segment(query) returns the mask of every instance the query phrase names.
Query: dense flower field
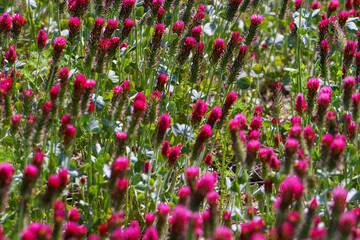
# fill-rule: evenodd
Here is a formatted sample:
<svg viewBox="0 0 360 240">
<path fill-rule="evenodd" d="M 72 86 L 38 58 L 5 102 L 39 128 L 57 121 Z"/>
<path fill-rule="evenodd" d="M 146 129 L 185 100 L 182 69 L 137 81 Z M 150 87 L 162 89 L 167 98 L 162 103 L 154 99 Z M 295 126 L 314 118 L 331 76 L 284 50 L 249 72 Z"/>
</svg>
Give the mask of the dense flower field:
<svg viewBox="0 0 360 240">
<path fill-rule="evenodd" d="M 326 1 L 290 0 L 142 0 L 6 0 L 0 3 L 0 217 L 0 239 L 46 240 L 50 239 L 173 240 L 211 239 L 216 240 L 360 239 L 360 165 L 359 161 L 360 81 L 360 7 L 360 0 L 330 0 Z"/>
</svg>

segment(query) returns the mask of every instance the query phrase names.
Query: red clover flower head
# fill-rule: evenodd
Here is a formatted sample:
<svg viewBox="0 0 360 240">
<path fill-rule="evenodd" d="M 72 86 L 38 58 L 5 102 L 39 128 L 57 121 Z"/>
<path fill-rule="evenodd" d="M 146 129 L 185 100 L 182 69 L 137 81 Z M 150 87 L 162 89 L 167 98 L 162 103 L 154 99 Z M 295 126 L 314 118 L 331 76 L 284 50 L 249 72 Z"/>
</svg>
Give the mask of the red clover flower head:
<svg viewBox="0 0 360 240">
<path fill-rule="evenodd" d="M 5 57 L 7 61 L 8 61 L 10 65 L 13 65 L 15 62 L 17 58 L 17 54 L 16 54 L 14 46 L 11 45 L 9 48 L 9 50 L 5 52 Z"/>
<path fill-rule="evenodd" d="M 175 146 L 171 148 L 168 154 L 168 161 L 170 165 L 174 165 L 176 162 L 176 161 L 179 157 L 180 151 L 182 146 L 181 145 L 179 146 Z"/>
<path fill-rule="evenodd" d="M 204 102 L 204 101 L 200 100 L 196 103 L 196 105 L 192 113 L 192 117 L 191 120 L 192 124 L 196 126 L 200 124 L 202 117 L 203 117 L 207 110 L 208 105 Z"/>
<path fill-rule="evenodd" d="M 177 21 L 173 24 L 173 26 L 172 31 L 178 35 L 178 36 L 181 35 L 182 32 L 184 28 L 184 22 L 180 20 L 179 20 Z"/>
<path fill-rule="evenodd" d="M 228 227 L 224 226 L 219 226 L 215 229 L 214 234 L 214 240 L 231 240 L 233 235 L 231 230 Z M 252 238 L 252 239 L 256 240 L 253 238 Z"/>
<path fill-rule="evenodd" d="M 11 17 L 9 13 L 5 13 L 1 15 L 0 20 L 0 33 L 4 34 L 5 36 L 8 35 L 11 30 Z"/>
<path fill-rule="evenodd" d="M 7 186 L 10 182 L 14 173 L 15 170 L 13 166 L 10 164 L 6 162 L 4 162 L 0 164 L 0 187 L 3 188 Z"/>
<path fill-rule="evenodd" d="M 44 30 L 41 29 L 38 34 L 37 39 L 37 46 L 39 50 L 43 50 L 46 45 L 47 41 L 47 36 Z"/>
<path fill-rule="evenodd" d="M 148 228 L 147 228 L 144 235 L 143 236 L 143 240 L 157 240 L 159 239 L 158 234 L 156 227 L 150 227 Z"/>
<path fill-rule="evenodd" d="M 300 117 L 301 116 L 305 113 L 305 112 L 307 108 L 307 106 L 302 94 L 300 92 L 297 96 L 296 101 L 296 107 L 295 105 L 296 110 Z"/>
<path fill-rule="evenodd" d="M 304 187 L 299 177 L 295 175 L 289 175 L 282 181 L 279 188 L 280 190 L 280 194 L 282 198 L 282 202 L 286 204 L 290 204 L 293 200 L 298 199 L 302 196 L 304 189 Z"/>
<path fill-rule="evenodd" d="M 333 202 L 333 206 L 332 206 L 334 211 L 338 212 L 342 212 L 344 211 L 346 206 L 346 202 L 347 194 L 348 194 L 347 190 L 341 187 L 335 187 L 333 191 L 332 190 Z"/>
<path fill-rule="evenodd" d="M 311 9 L 316 10 L 317 9 L 321 9 L 321 2 L 319 1 L 314 1 L 311 7 Z"/>
<path fill-rule="evenodd" d="M 197 27 L 192 28 L 191 35 L 194 39 L 196 39 L 197 42 L 201 40 L 200 39 L 202 32 L 202 28 L 199 26 L 195 26 Z"/>
<path fill-rule="evenodd" d="M 211 109 L 211 112 L 208 118 L 207 124 L 208 124 L 213 128 L 216 123 L 217 122 L 218 122 L 222 114 L 221 108 L 217 106 L 216 106 Z"/>
<path fill-rule="evenodd" d="M 12 18 L 12 22 L 11 20 L 12 26 L 12 31 L 15 39 L 16 37 L 16 40 L 19 36 L 21 32 L 23 27 L 27 22 L 21 14 L 15 14 Z"/>
<path fill-rule="evenodd" d="M 170 146 L 169 141 L 164 141 L 162 146 L 161 153 L 164 158 L 167 158 L 170 150 Z"/>
<path fill-rule="evenodd" d="M 260 129 L 262 124 L 262 120 L 260 116 L 254 116 L 250 124 L 250 128 L 253 130 L 258 130 Z"/>
<path fill-rule="evenodd" d="M 204 163 L 209 166 L 212 164 L 212 153 L 211 155 L 210 153 L 206 155 L 204 159 Z"/>
</svg>

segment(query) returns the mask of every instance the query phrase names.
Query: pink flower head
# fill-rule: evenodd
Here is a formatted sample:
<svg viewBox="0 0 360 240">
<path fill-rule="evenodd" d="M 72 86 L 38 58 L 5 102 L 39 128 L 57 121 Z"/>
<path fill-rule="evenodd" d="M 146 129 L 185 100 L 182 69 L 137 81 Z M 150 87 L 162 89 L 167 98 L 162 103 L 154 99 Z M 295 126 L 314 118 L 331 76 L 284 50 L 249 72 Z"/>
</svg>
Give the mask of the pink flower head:
<svg viewBox="0 0 360 240">
<path fill-rule="evenodd" d="M 28 181 L 30 182 L 34 180 L 37 175 L 38 172 L 36 166 L 32 165 L 29 165 L 25 167 L 24 174 L 24 181 Z"/>
<path fill-rule="evenodd" d="M 59 93 L 60 87 L 59 85 L 56 85 L 50 89 L 50 97 L 53 102 L 57 100 L 56 99 Z"/>
<path fill-rule="evenodd" d="M 188 183 L 193 183 L 198 176 L 199 174 L 199 168 L 195 166 L 191 166 L 187 168 L 186 167 L 185 173 L 185 177 Z"/>
<path fill-rule="evenodd" d="M 339 187 L 335 187 L 333 191 L 332 190 L 333 200 L 333 207 L 334 211 L 339 212 L 343 212 L 345 209 L 347 194 L 347 190 L 343 188 Z"/>
<path fill-rule="evenodd" d="M 63 81 L 68 79 L 69 75 L 69 69 L 66 67 L 65 67 L 61 69 L 59 73 L 60 79 L 63 80 Z"/>
<path fill-rule="evenodd" d="M 341 137 L 336 137 L 330 146 L 330 161 L 328 164 L 329 170 L 331 170 L 336 166 L 337 162 L 339 159 L 345 148 L 345 139 L 344 139 Z"/>
<path fill-rule="evenodd" d="M 330 99 L 331 99 L 332 95 L 332 90 L 330 86 L 324 86 L 320 89 L 319 94 L 319 95 L 324 94 L 328 94 Z"/>
<path fill-rule="evenodd" d="M 50 175 L 48 179 L 47 184 L 48 191 L 52 192 L 56 192 L 55 191 L 59 185 L 60 183 L 60 181 L 57 175 L 51 174 L 53 175 Z"/>
<path fill-rule="evenodd" d="M 179 190 L 178 195 L 180 199 L 180 201 L 185 202 L 188 196 L 190 195 L 191 191 L 190 187 L 188 186 L 183 186 L 185 187 L 181 187 Z"/>
<path fill-rule="evenodd" d="M 314 1 L 311 7 L 311 9 L 316 10 L 317 9 L 321 9 L 321 5 L 320 1 Z"/>
<path fill-rule="evenodd" d="M 267 163 L 269 163 L 272 156 L 274 156 L 274 152 L 272 148 L 263 148 L 259 150 L 259 157 L 260 161 Z"/>
<path fill-rule="evenodd" d="M 350 235 L 353 228 L 356 227 L 357 223 L 356 215 L 353 212 L 349 211 L 348 212 L 344 212 L 341 216 L 338 223 L 339 224 L 338 226 L 342 236 L 348 236 Z"/>
<path fill-rule="evenodd" d="M 21 119 L 21 115 L 13 115 L 11 118 L 11 127 L 14 129 L 18 129 L 18 128 L 20 124 Z"/>
<path fill-rule="evenodd" d="M 229 109 L 237 99 L 237 97 L 238 97 L 236 92 L 230 92 L 227 96 L 226 101 L 225 99 L 225 104 L 223 105 L 229 106 Z"/>
<path fill-rule="evenodd" d="M 43 154 L 40 152 L 36 152 L 33 158 L 32 164 L 38 168 L 39 169 L 41 168 L 44 160 L 44 154 Z"/>
<path fill-rule="evenodd" d="M 74 222 L 78 222 L 79 218 L 80 220 L 81 215 L 76 208 L 72 209 L 68 212 L 68 217 L 69 221 Z"/>
<path fill-rule="evenodd" d="M 61 37 L 57 37 L 54 41 L 54 45 L 53 45 L 55 53 L 56 52 L 61 53 L 65 47 L 66 41 L 66 39 L 65 38 L 60 36 Z"/>
<path fill-rule="evenodd" d="M 164 136 L 166 132 L 166 131 L 170 125 L 170 118 L 168 114 L 164 113 L 160 118 L 158 124 L 158 134 L 162 136 Z"/>
<path fill-rule="evenodd" d="M 297 175 L 301 177 L 303 177 L 306 173 L 306 167 L 307 165 L 305 161 L 299 160 L 295 165 L 295 170 Z"/>
<path fill-rule="evenodd" d="M 107 31 L 109 32 L 109 36 L 111 36 L 111 35 L 116 29 L 118 25 L 118 21 L 114 20 L 112 20 L 110 19 L 107 24 L 106 29 L 105 27 L 105 32 Z"/>
<path fill-rule="evenodd" d="M 319 88 L 319 80 L 316 78 L 310 78 L 307 83 L 307 85 L 308 93 L 312 95 L 316 94 L 316 93 Z"/>
<path fill-rule="evenodd" d="M 293 126 L 301 126 L 301 117 L 297 116 L 293 116 L 291 120 L 292 127 Z"/>
<path fill-rule="evenodd" d="M 51 101 L 49 101 L 45 103 L 43 107 L 43 113 L 47 115 L 48 114 L 49 114 L 52 108 L 52 104 Z"/>
<path fill-rule="evenodd" d="M 162 146 L 161 153 L 164 158 L 167 158 L 170 150 L 170 146 L 169 141 L 164 141 L 163 145 Z"/>
<path fill-rule="evenodd" d="M 71 117 L 67 115 L 63 115 L 60 122 L 62 125 L 66 125 L 70 123 L 71 121 Z"/>
<path fill-rule="evenodd" d="M 280 192 L 282 199 L 282 200 L 284 203 L 289 204 L 295 199 L 299 199 L 302 195 L 303 193 L 304 187 L 299 177 L 295 175 L 289 175 L 284 179 L 280 185 Z"/>
<path fill-rule="evenodd" d="M 222 114 L 221 108 L 217 106 L 216 106 L 211 109 L 211 112 L 208 118 L 207 124 L 208 124 L 212 127 L 214 127 L 215 123 L 218 121 Z"/>
<path fill-rule="evenodd" d="M 213 51 L 213 52 L 210 58 L 210 61 L 213 61 L 213 63 L 217 63 L 225 49 L 225 43 L 223 39 L 219 38 L 217 39 L 216 39 L 214 44 Z"/>
<path fill-rule="evenodd" d="M 214 206 L 218 205 L 219 195 L 217 192 L 211 191 L 213 192 L 210 192 L 206 195 L 207 201 L 210 206 Z"/>
<path fill-rule="evenodd" d="M 304 1 L 302 0 L 295 0 L 294 2 L 295 10 L 298 11 L 296 10 L 300 9 L 301 3 L 304 4 Z"/>
<path fill-rule="evenodd" d="M 168 82 L 167 77 L 165 74 L 160 74 L 159 76 L 158 74 L 157 80 L 157 84 L 156 89 L 161 92 L 164 90 L 164 87 L 167 82 Z"/>
<path fill-rule="evenodd" d="M 262 107 L 260 106 L 256 106 L 254 110 L 254 115 L 256 116 L 260 116 L 261 117 L 263 113 Z"/>
<path fill-rule="evenodd" d="M 129 166 L 129 159 L 126 157 L 118 157 L 114 162 L 112 166 L 112 172 L 111 174 L 115 176 L 119 176 L 123 175 L 126 170 L 128 170 Z"/>
<path fill-rule="evenodd" d="M 290 128 L 289 138 L 294 138 L 292 139 L 300 140 L 302 131 L 301 125 L 296 125 L 292 126 L 291 130 Z"/>
<path fill-rule="evenodd" d="M 304 114 L 307 108 L 307 106 L 302 94 L 300 92 L 297 96 L 296 101 L 296 105 L 295 107 L 297 112 L 301 117 Z"/>
<path fill-rule="evenodd" d="M 21 31 L 21 30 L 23 27 L 27 22 L 21 14 L 15 14 L 12 18 L 12 24 L 13 30 L 15 34 L 19 34 Z"/>
<path fill-rule="evenodd" d="M 224 226 L 219 226 L 215 229 L 214 234 L 214 235 L 213 239 L 216 240 L 231 240 L 232 238 L 232 231 L 228 228 Z"/>
<path fill-rule="evenodd" d="M 156 217 L 154 213 L 150 212 L 151 213 L 147 213 L 145 216 L 145 220 L 147 227 L 152 226 L 155 220 L 155 216 Z"/>
<path fill-rule="evenodd" d="M 158 213 L 157 213 L 159 217 L 164 218 L 166 218 L 170 211 L 170 209 L 169 205 L 168 205 L 164 203 L 159 203 L 157 207 Z"/>
<path fill-rule="evenodd" d="M 306 126 L 304 129 L 304 137 L 307 143 L 311 146 L 313 146 L 315 139 L 315 133 L 311 126 Z"/>
<path fill-rule="evenodd" d="M 254 116 L 251 122 L 250 127 L 253 130 L 259 130 L 261 128 L 262 122 L 261 117 L 259 116 Z"/>
<path fill-rule="evenodd" d="M 60 171 L 59 169 L 58 176 L 60 181 L 60 185 L 59 186 L 61 190 L 65 189 L 66 186 L 69 180 L 69 175 L 67 169 L 61 169 Z"/>
<path fill-rule="evenodd" d="M 352 141 L 355 139 L 356 135 L 357 132 L 359 128 L 359 124 L 352 122 L 354 123 L 350 123 L 347 128 L 347 135 L 349 140 Z"/>
<path fill-rule="evenodd" d="M 179 157 L 180 152 L 181 148 L 181 144 L 180 146 L 175 146 L 171 148 L 168 154 L 168 161 L 170 165 L 174 165 L 176 162 L 176 161 Z"/>
<path fill-rule="evenodd" d="M 138 94 L 135 98 L 135 100 L 133 106 L 133 113 L 136 114 L 142 114 L 144 112 L 146 105 L 146 101 L 143 99 L 138 99 L 136 98 L 140 95 Z"/>
<path fill-rule="evenodd" d="M 202 32 L 202 28 L 199 26 L 195 26 L 197 27 L 192 28 L 191 35 L 195 40 L 196 38 L 196 41 L 200 41 L 201 34 Z"/>
<path fill-rule="evenodd" d="M 247 146 L 247 153 L 249 154 L 256 155 L 260 148 L 260 144 L 261 145 L 259 141 L 257 140 L 250 140 Z"/>
<path fill-rule="evenodd" d="M 160 36 L 161 34 L 161 37 L 164 32 L 164 26 L 162 24 L 158 24 L 155 28 L 155 35 Z"/>
<path fill-rule="evenodd" d="M 261 131 L 256 130 L 252 130 L 249 134 L 249 141 L 252 140 L 258 140 L 259 138 L 261 133 L 259 132 Z"/>
<path fill-rule="evenodd" d="M 319 109 L 321 109 L 325 111 L 329 106 L 330 101 L 331 97 L 329 94 L 322 93 L 324 94 L 320 94 L 318 100 L 317 99 L 318 103 Z"/>
<path fill-rule="evenodd" d="M 181 35 L 182 32 L 184 28 L 184 22 L 180 20 L 179 20 L 177 21 L 173 24 L 173 26 L 172 31 L 178 35 L 178 36 Z"/>
<path fill-rule="evenodd" d="M 202 175 L 196 184 L 196 191 L 200 196 L 205 197 L 207 193 L 208 193 L 214 189 L 217 179 L 216 175 L 207 173 L 207 174 Z"/>
<path fill-rule="evenodd" d="M 17 54 L 16 54 L 14 46 L 10 45 L 9 50 L 5 52 L 5 57 L 7 61 L 8 61 L 10 65 L 14 64 L 17 58 Z"/>
<path fill-rule="evenodd" d="M 81 24 L 81 19 L 77 17 L 73 17 L 68 21 L 69 29 L 71 34 L 77 34 L 79 31 Z"/>
<path fill-rule="evenodd" d="M 66 146 L 71 144 L 74 138 L 76 131 L 75 127 L 69 124 L 68 124 L 65 129 L 64 134 L 64 143 Z"/>
<path fill-rule="evenodd" d="M 84 90 L 91 93 L 92 92 L 95 90 L 96 81 L 92 79 L 88 79 L 84 84 Z"/>
<path fill-rule="evenodd" d="M 331 12 L 331 13 L 336 11 L 339 6 L 339 4 L 338 0 L 331 0 L 328 6 L 328 11 Z"/>
<path fill-rule="evenodd" d="M 345 3 L 345 8 L 348 10 L 352 9 L 353 5 L 353 4 L 352 0 L 346 0 Z"/>
<path fill-rule="evenodd" d="M 58 223 L 60 223 L 64 220 L 65 216 L 65 206 L 64 202 L 60 201 L 56 201 L 54 205 L 54 221 Z"/>
<path fill-rule="evenodd" d="M 47 36 L 44 30 L 41 29 L 38 34 L 37 39 L 37 45 L 39 50 L 43 50 L 46 45 L 47 41 Z"/>
<path fill-rule="evenodd" d="M 210 165 L 212 164 L 212 156 L 210 153 L 206 155 L 204 159 L 204 163 L 209 166 Z"/>
<path fill-rule="evenodd" d="M 191 50 L 195 45 L 196 41 L 195 39 L 191 37 L 187 37 L 185 40 L 184 45 L 183 44 L 184 49 L 186 49 Z"/>
<path fill-rule="evenodd" d="M 148 227 L 150 228 L 146 229 L 145 234 L 143 236 L 143 240 L 157 240 L 159 239 L 156 227 Z"/>
<path fill-rule="evenodd" d="M 9 13 L 5 13 L 1 15 L 0 20 L 0 33 L 2 33 L 6 35 L 9 34 L 9 33 L 11 29 L 11 17 Z"/>
<path fill-rule="evenodd" d="M 208 105 L 207 107 L 207 105 L 204 101 L 200 100 L 196 103 L 196 105 L 192 113 L 192 117 L 191 122 L 196 125 L 198 125 L 200 122 L 205 113 L 206 113 Z"/>
<path fill-rule="evenodd" d="M 296 153 L 297 147 L 298 149 L 299 144 L 298 140 L 292 138 L 288 138 L 285 144 L 285 154 L 289 155 L 290 156 L 291 156 Z"/>
<path fill-rule="evenodd" d="M 257 27 L 260 25 L 262 20 L 263 20 L 263 16 L 262 15 L 254 14 L 253 14 L 250 19 L 252 25 L 256 26 Z"/>
<path fill-rule="evenodd" d="M 177 205 L 173 210 L 172 216 L 169 221 L 169 222 L 172 227 L 172 231 L 176 232 L 176 234 L 182 234 L 185 230 L 188 223 L 191 218 L 192 214 L 192 212 L 182 205 Z"/>
<path fill-rule="evenodd" d="M 355 85 L 355 79 L 352 77 L 347 77 L 344 79 L 343 88 L 344 86 L 344 91 L 348 93 L 352 93 L 353 89 Z"/>
<path fill-rule="evenodd" d="M 130 19 L 126 19 L 124 22 L 124 29 L 125 29 L 130 32 L 132 28 L 133 28 L 135 23 Z"/>
<path fill-rule="evenodd" d="M 116 86 L 114 87 L 112 93 L 113 91 L 113 97 L 115 97 L 115 98 L 120 96 L 123 91 L 123 88 L 120 86 Z"/>
<path fill-rule="evenodd" d="M 0 164 L 0 188 L 4 188 L 5 187 L 9 184 L 11 180 L 15 170 L 12 165 L 6 162 L 4 162 Z"/>
<path fill-rule="evenodd" d="M 338 14 L 337 18 L 338 18 L 339 25 L 343 27 L 345 26 L 346 22 L 348 19 L 350 14 L 348 13 L 350 12 L 342 11 Z"/>
</svg>

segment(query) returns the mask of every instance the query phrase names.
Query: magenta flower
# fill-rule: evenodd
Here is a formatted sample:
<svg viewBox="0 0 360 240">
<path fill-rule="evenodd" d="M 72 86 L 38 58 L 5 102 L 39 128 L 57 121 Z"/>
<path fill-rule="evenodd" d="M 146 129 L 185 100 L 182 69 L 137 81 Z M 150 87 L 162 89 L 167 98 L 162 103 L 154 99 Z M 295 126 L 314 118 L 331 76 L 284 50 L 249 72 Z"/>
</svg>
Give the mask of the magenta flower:
<svg viewBox="0 0 360 240">
<path fill-rule="evenodd" d="M 43 50 L 46 45 L 47 41 L 47 36 L 44 30 L 41 29 L 38 34 L 37 39 L 37 44 L 38 48 L 40 51 Z"/>
<path fill-rule="evenodd" d="M 15 14 L 12 18 L 12 22 L 11 20 L 12 26 L 12 32 L 14 39 L 18 39 L 21 33 L 23 27 L 27 22 L 21 14 Z"/>
<path fill-rule="evenodd" d="M 9 13 L 5 13 L 1 15 L 0 20 L 0 34 L 6 36 L 10 33 L 11 29 L 11 20 L 12 20 L 10 15 Z"/>
<path fill-rule="evenodd" d="M 16 54 L 14 46 L 11 45 L 9 48 L 9 50 L 5 52 L 5 57 L 7 61 L 8 61 L 10 65 L 13 65 L 15 62 L 17 58 L 17 54 Z"/>
<path fill-rule="evenodd" d="M 298 116 L 302 116 L 305 112 L 307 108 L 307 106 L 302 94 L 300 92 L 297 96 L 296 101 L 295 108 L 297 112 L 300 115 Z"/>
<path fill-rule="evenodd" d="M 207 105 L 204 101 L 200 100 L 196 103 L 196 105 L 192 113 L 192 115 L 191 122 L 194 127 L 197 127 L 200 123 L 203 117 L 207 110 Z"/>
</svg>

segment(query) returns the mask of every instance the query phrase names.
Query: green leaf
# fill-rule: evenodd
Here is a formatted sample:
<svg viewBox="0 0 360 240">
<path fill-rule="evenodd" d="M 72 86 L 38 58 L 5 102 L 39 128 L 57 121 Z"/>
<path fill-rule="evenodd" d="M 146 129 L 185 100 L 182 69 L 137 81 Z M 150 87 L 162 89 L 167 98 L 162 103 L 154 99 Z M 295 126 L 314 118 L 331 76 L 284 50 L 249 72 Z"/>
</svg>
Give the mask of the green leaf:
<svg viewBox="0 0 360 240">
<path fill-rule="evenodd" d="M 96 132 L 100 130 L 99 124 L 99 120 L 91 120 L 90 125 L 90 129 L 92 132 Z"/>
<path fill-rule="evenodd" d="M 205 25 L 203 30 L 204 32 L 207 36 L 211 36 L 215 34 L 216 25 L 212 23 L 208 23 L 206 24 Z"/>
<path fill-rule="evenodd" d="M 291 126 L 291 122 L 289 121 L 287 122 L 283 125 L 283 127 L 286 131 L 290 130 Z"/>
<path fill-rule="evenodd" d="M 257 65 L 254 65 L 252 69 L 253 69 L 256 74 L 260 74 L 263 70 L 263 67 L 259 64 L 255 64 Z"/>
<path fill-rule="evenodd" d="M 239 79 L 239 81 L 238 79 L 236 83 L 240 89 L 245 90 L 246 90 L 250 87 L 251 83 L 249 78 L 247 77 L 243 77 Z"/>
</svg>

